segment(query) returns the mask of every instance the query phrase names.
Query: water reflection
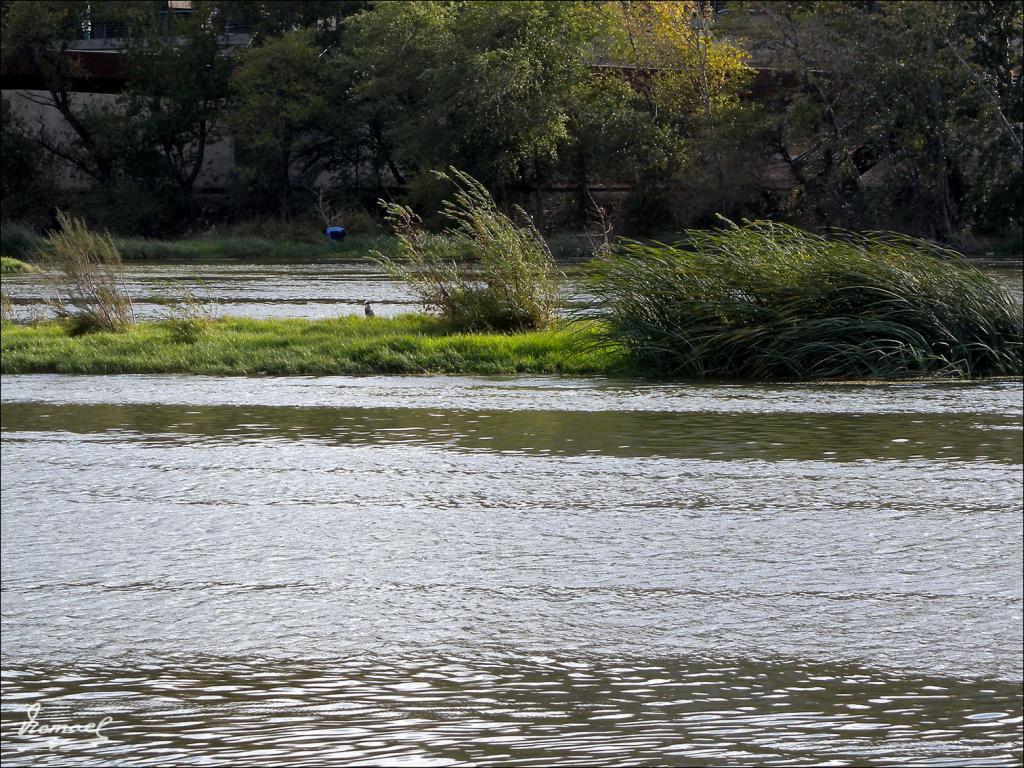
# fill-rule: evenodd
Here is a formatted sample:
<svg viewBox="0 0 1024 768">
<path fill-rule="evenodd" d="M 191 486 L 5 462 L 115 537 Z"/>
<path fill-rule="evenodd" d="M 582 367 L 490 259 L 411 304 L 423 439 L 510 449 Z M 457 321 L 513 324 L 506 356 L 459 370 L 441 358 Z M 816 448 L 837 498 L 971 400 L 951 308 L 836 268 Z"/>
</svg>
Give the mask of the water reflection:
<svg viewBox="0 0 1024 768">
<path fill-rule="evenodd" d="M 1015 765 L 1020 759 L 1021 691 L 1015 684 L 886 674 L 854 666 L 775 660 L 634 658 L 429 656 L 385 659 L 361 656 L 323 665 L 244 659 L 166 661 L 134 667 L 38 665 L 7 670 L 4 676 L 4 763 L 14 765 L 64 765 L 71 755 L 89 763 L 129 759 L 134 766 L 179 763 L 259 765 L 284 760 L 291 764 L 484 765 L 614 764 L 631 765 Z M 65 736 L 54 753 L 42 738 L 15 734 L 28 705 L 41 702 L 40 719 L 54 723 L 114 719 L 103 731 L 110 741 L 91 746 L 84 737 Z"/>
<path fill-rule="evenodd" d="M 926 459 L 1020 463 L 1023 433 L 1018 418 L 985 414 L 903 414 L 678 413 L 624 412 L 433 410 L 429 409 L 224 406 L 128 405 L 69 405 L 27 402 L 0 406 L 2 429 L 9 432 L 62 431 L 119 435 L 124 440 L 192 443 L 201 440 L 315 440 L 349 446 L 398 445 L 434 446 L 466 451 L 573 456 L 588 455 L 687 458 L 844 461 Z"/>
</svg>

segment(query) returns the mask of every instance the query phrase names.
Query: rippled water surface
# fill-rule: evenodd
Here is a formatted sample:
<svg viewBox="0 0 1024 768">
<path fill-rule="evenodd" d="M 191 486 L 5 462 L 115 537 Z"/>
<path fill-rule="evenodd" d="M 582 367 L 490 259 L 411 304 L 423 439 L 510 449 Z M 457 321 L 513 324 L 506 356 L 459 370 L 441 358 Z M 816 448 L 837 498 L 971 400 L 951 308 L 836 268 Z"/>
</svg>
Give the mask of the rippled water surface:
<svg viewBox="0 0 1024 768">
<path fill-rule="evenodd" d="M 180 299 L 183 289 L 203 301 L 213 314 L 265 318 L 303 317 L 318 318 L 363 313 L 363 301 L 372 300 L 378 315 L 387 316 L 414 311 L 418 308 L 412 295 L 402 285 L 391 280 L 373 263 L 356 261 L 335 262 L 325 261 L 313 263 L 267 263 L 209 262 L 181 263 L 135 262 L 126 264 L 126 288 L 132 297 L 136 314 L 140 319 L 157 319 L 167 314 L 168 305 Z M 5 289 L 12 300 L 16 317 L 24 319 L 45 315 L 47 310 L 39 304 L 49 295 L 46 280 L 38 275 L 4 276 Z"/>
<path fill-rule="evenodd" d="M 5 765 L 128 764 L 538 764 L 1015 765 L 1022 758 L 1022 388 L 1020 382 L 804 386 L 703 386 L 580 379 L 407 377 L 235 378 L 171 376 L 72 377 L 55 375 L 2 377 L 3 751 Z M 100 733 L 40 734 L 33 726 L 103 723 Z"/>
<path fill-rule="evenodd" d="M 287 263 L 202 261 L 181 263 L 153 262 L 130 262 L 126 264 L 126 287 L 133 299 L 136 315 L 142 319 L 156 319 L 167 316 L 169 306 L 180 300 L 183 290 L 201 300 L 213 314 L 265 318 L 303 317 L 322 318 L 363 313 L 363 301 L 371 300 L 378 316 L 391 316 L 419 309 L 415 297 L 402 284 L 392 281 L 371 261 L 350 259 L 343 261 L 292 262 Z M 41 303 L 50 292 L 43 277 L 37 274 L 3 276 L 5 293 L 12 299 L 15 318 L 26 319 L 45 316 L 48 312 Z M 1020 259 L 976 260 L 977 265 L 1003 279 L 1019 297 L 1024 290 L 1024 279 Z M 583 300 L 574 280 L 565 287 L 566 300 Z"/>
</svg>

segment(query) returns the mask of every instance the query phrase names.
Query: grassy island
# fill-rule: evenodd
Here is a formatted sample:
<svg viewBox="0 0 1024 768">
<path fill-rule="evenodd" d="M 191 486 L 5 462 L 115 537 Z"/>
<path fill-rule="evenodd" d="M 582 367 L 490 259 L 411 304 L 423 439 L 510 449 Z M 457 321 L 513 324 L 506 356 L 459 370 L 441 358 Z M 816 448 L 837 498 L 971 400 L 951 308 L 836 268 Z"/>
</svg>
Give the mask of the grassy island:
<svg viewBox="0 0 1024 768">
<path fill-rule="evenodd" d="M 602 248 L 585 273 L 594 302 L 571 323 L 558 316 L 559 273 L 547 244 L 528 217 L 509 218 L 476 180 L 454 169 L 438 176 L 455 184 L 457 192 L 443 210 L 453 223 L 440 234 L 429 234 L 410 207 L 389 205 L 388 220 L 396 231 L 394 256 L 375 253 L 378 263 L 412 289 L 424 307 L 439 314 L 385 318 L 343 317 L 323 320 L 211 318 L 208 309 L 187 296 L 161 321 L 138 323 L 123 280 L 123 260 L 114 240 L 59 212 L 60 229 L 47 238 L 54 293 L 46 302 L 58 319 L 29 326 L 5 323 L 2 334 L 2 373 L 391 374 L 624 374 L 656 378 L 762 381 L 829 381 L 1020 376 L 1024 367 L 1024 320 L 1019 299 L 1009 288 L 942 246 L 893 233 L 837 233 L 828 238 L 774 222 L 727 223 L 719 230 L 687 230 L 675 245 L 626 241 Z"/>
</svg>

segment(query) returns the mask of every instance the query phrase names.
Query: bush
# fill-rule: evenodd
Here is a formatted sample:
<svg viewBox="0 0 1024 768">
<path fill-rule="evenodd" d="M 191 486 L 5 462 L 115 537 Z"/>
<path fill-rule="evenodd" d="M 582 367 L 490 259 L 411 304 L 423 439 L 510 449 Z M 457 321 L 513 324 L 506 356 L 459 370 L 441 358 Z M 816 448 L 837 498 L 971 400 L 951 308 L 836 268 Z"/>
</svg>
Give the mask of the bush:
<svg viewBox="0 0 1024 768">
<path fill-rule="evenodd" d="M 123 264 L 118 250 L 109 236 L 90 232 L 82 221 L 58 211 L 59 231 L 51 233 L 47 238 L 44 253 L 54 268 L 48 275 L 53 294 L 48 301 L 57 316 L 62 319 L 72 332 L 81 333 L 93 330 L 119 330 L 134 323 L 133 305 L 123 282 Z"/>
<path fill-rule="evenodd" d="M 194 344 L 206 336 L 214 320 L 214 313 L 212 305 L 190 288 L 170 282 L 163 290 L 167 303 L 164 309 L 165 317 L 164 321 L 172 341 L 182 344 Z"/>
<path fill-rule="evenodd" d="M 43 239 L 30 229 L 22 225 L 11 222 L 3 222 L 0 228 L 0 253 L 9 257 L 31 260 L 38 257 L 40 248 L 43 244 Z"/>
<path fill-rule="evenodd" d="M 591 276 L 591 288 L 604 304 L 598 313 L 606 320 L 609 337 L 626 346 L 637 363 L 663 376 L 760 379 L 898 378 L 926 374 L 962 376 L 1021 374 L 1024 328 L 1019 301 L 996 279 L 963 262 L 956 253 L 914 238 L 894 234 L 846 235 L 833 241 L 784 225 L 758 221 L 715 231 L 687 231 L 683 242 L 673 245 L 626 243 L 617 252 L 598 260 Z"/>
<path fill-rule="evenodd" d="M 442 213 L 451 224 L 438 236 L 423 231 L 421 219 L 407 206 L 381 203 L 397 238 L 397 254 L 393 256 L 374 251 L 378 261 L 388 273 L 408 283 L 428 309 L 439 310 L 457 329 L 515 331 L 546 328 L 553 323 L 558 299 L 558 273 L 546 242 L 523 210 L 515 209 L 522 223 L 518 224 L 498 210 L 489 192 L 475 179 L 453 168 L 447 173 L 437 173 L 438 178 L 454 183 L 456 190 L 453 200 L 443 202 Z"/>
<path fill-rule="evenodd" d="M 166 322 L 170 337 L 174 342 L 184 344 L 195 344 L 208 333 L 212 320 L 209 314 L 203 311 L 194 312 L 190 309 L 180 309 L 169 316 Z"/>
<path fill-rule="evenodd" d="M 343 212 L 341 218 L 341 225 L 345 227 L 350 236 L 354 234 L 364 235 L 379 236 L 382 232 L 381 226 L 375 218 L 369 213 L 363 210 L 357 209 L 350 209 Z"/>
</svg>

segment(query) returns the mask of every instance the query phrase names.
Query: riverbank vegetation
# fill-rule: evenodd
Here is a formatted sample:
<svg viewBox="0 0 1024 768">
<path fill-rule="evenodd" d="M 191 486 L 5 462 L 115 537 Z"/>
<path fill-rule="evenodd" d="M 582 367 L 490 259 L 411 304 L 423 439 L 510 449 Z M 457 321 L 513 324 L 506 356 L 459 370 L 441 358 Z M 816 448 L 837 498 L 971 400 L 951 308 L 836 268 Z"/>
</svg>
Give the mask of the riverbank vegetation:
<svg viewBox="0 0 1024 768">
<path fill-rule="evenodd" d="M 524 211 L 518 223 L 499 211 L 485 187 L 468 175 L 451 168 L 456 193 L 444 209 L 454 225 L 440 234 L 426 233 L 409 207 L 388 205 L 398 244 L 395 257 L 376 254 L 379 262 L 418 293 L 425 309 L 438 315 L 329 321 L 215 320 L 201 301 L 187 293 L 169 305 L 165 322 L 136 325 L 119 252 L 110 237 L 91 232 L 81 221 L 58 212 L 61 230 L 50 234 L 40 252 L 48 257 L 49 306 L 59 321 L 34 327 L 4 326 L 3 371 L 257 373 L 622 373 L 663 378 L 765 380 L 896 379 L 929 376 L 961 378 L 1018 375 L 1024 370 L 1024 320 L 1019 299 L 996 279 L 968 264 L 954 251 L 903 235 L 840 233 L 828 239 L 776 222 L 725 223 L 718 230 L 691 230 L 675 245 L 630 241 L 606 242 L 587 270 L 591 301 L 572 324 L 557 320 L 559 277 L 546 244 Z"/>
<path fill-rule="evenodd" d="M 340 258 L 367 258 L 373 250 L 391 253 L 396 246 L 394 238 L 379 231 L 350 235 L 340 242 L 329 242 L 316 227 L 316 223 L 308 223 L 304 228 L 293 225 L 284 228 L 274 237 L 267 229 L 250 227 L 234 227 L 174 240 L 152 238 L 111 236 L 111 239 L 124 261 L 278 260 L 287 261 L 326 260 Z M 0 230 L 0 249 L 5 256 L 30 263 L 46 260 L 46 237 L 22 225 L 5 222 Z"/>
<path fill-rule="evenodd" d="M 733 378 L 762 380 L 887 379 L 926 375 L 966 377 L 1022 374 L 1024 327 L 1020 303 L 1004 284 L 962 261 L 956 253 L 916 239 L 892 234 L 842 234 L 828 239 L 782 224 L 756 222 L 712 231 L 692 230 L 677 245 L 627 243 L 595 262 L 590 285 L 599 302 L 594 314 L 605 322 L 605 338 L 628 349 L 635 366 L 662 376 L 689 378 Z"/>
<path fill-rule="evenodd" d="M 389 274 L 410 286 L 427 310 L 437 310 L 452 326 L 462 330 L 518 331 L 544 329 L 554 324 L 559 297 L 559 274 L 547 243 L 524 210 L 516 209 L 518 222 L 501 212 L 482 183 L 452 167 L 448 173 L 438 173 L 438 178 L 453 183 L 456 192 L 443 203 L 442 212 L 451 224 L 437 236 L 424 231 L 420 218 L 408 207 L 393 203 L 386 205 L 386 219 L 394 231 L 398 245 L 394 257 L 378 252 L 376 258 Z"/>
<path fill-rule="evenodd" d="M 516 334 L 458 332 L 442 319 L 420 315 L 407 315 L 394 318 L 345 317 L 327 320 L 260 320 L 236 318 L 210 320 L 192 329 L 196 332 L 182 335 L 180 324 L 173 320 L 137 324 L 119 332 L 96 332 L 76 336 L 57 321 L 23 326 L 4 321 L 0 335 L 0 371 L 5 374 L 22 373 L 177 373 L 235 375 L 415 374 L 545 374 L 608 375 L 627 372 L 627 361 L 621 350 L 595 343 L 595 329 L 584 324 Z"/>
<path fill-rule="evenodd" d="M 120 254 L 109 236 L 90 231 L 82 221 L 58 211 L 57 217 L 61 230 L 50 233 L 41 251 L 51 268 L 45 275 L 50 294 L 46 303 L 69 332 L 77 335 L 97 330 L 114 331 L 125 329 L 135 323 L 133 303 L 124 283 L 123 264 Z"/>
</svg>

